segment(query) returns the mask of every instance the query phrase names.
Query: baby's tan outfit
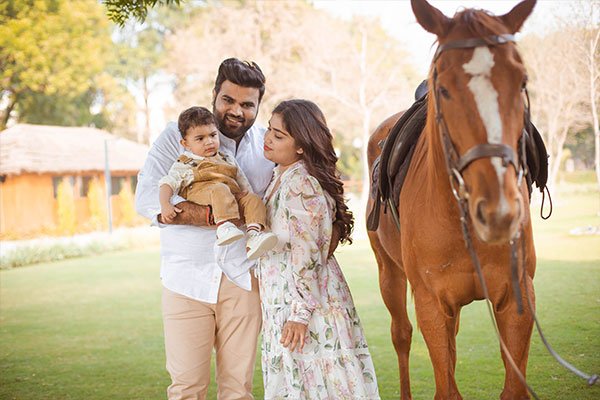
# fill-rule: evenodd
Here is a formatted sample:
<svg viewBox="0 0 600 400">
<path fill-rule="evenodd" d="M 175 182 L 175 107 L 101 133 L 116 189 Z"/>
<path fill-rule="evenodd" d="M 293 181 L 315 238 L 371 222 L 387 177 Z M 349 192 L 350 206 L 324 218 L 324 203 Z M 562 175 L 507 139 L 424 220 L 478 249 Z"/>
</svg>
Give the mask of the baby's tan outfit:
<svg viewBox="0 0 600 400">
<path fill-rule="evenodd" d="M 218 152 L 215 156 L 209 157 L 198 156 L 186 150 L 172 166 L 168 174 L 159 181 L 159 186 L 166 184 L 182 197 L 197 204 L 211 206 L 215 223 L 240 218 L 240 209 L 245 219 L 247 224 L 260 224 L 262 228 L 266 226 L 266 208 L 260 197 L 253 192 L 249 182 L 233 157 L 226 153 Z M 239 207 L 234 195 L 243 192 L 248 193 L 239 199 Z"/>
</svg>

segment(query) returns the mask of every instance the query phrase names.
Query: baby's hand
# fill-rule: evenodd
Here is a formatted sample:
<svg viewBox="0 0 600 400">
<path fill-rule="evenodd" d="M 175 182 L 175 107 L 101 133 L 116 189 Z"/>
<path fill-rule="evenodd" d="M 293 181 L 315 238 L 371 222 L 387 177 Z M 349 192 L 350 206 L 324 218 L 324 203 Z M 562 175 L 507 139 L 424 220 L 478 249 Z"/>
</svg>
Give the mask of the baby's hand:
<svg viewBox="0 0 600 400">
<path fill-rule="evenodd" d="M 161 218 L 163 222 L 168 224 L 173 222 L 174 219 L 181 210 L 174 206 L 170 204 L 165 204 L 161 205 Z"/>
</svg>

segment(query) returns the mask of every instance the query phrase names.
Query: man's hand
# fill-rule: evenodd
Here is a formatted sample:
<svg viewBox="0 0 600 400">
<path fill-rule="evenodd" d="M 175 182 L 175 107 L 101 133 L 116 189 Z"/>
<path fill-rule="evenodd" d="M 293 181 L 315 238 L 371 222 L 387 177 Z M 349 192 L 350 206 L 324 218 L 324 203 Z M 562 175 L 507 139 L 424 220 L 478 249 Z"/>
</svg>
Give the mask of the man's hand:
<svg viewBox="0 0 600 400">
<path fill-rule="evenodd" d="M 180 211 L 176 213 L 175 217 L 171 219 L 167 219 L 165 215 L 159 214 L 158 217 L 158 221 L 165 224 L 184 225 L 190 225 L 204 227 L 211 226 L 209 222 L 210 212 L 210 207 L 199 205 L 189 201 L 185 201 L 177 204 L 176 208 L 180 210 Z"/>
<path fill-rule="evenodd" d="M 338 224 L 334 222 L 332 227 L 332 231 L 331 240 L 328 252 L 328 258 L 332 256 L 338 245 L 341 237 L 341 232 L 342 234 L 341 228 Z"/>
<path fill-rule="evenodd" d="M 304 346 L 307 332 L 307 325 L 301 323 L 289 321 L 284 324 L 282 332 L 282 336 L 280 342 L 284 347 L 288 347 L 292 353 L 296 348 L 301 353 Z"/>
</svg>

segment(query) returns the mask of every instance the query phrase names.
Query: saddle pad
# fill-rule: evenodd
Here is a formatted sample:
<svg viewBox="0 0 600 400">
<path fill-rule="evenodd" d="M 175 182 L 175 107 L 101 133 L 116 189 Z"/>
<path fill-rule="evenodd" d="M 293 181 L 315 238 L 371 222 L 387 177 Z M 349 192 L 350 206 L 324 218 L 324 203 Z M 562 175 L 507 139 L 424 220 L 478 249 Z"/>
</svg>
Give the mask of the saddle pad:
<svg viewBox="0 0 600 400">
<path fill-rule="evenodd" d="M 391 130 L 384 142 L 381 154 L 373 164 L 371 196 L 374 200 L 373 207 L 367 219 L 367 229 L 373 231 L 378 227 L 381 204 L 384 204 L 385 213 L 388 205 L 394 208 L 393 214 L 399 227 L 399 219 L 396 212 L 399 204 L 399 195 L 409 167 L 416 144 L 424 128 L 427 116 L 427 94 L 415 102 L 401 117 Z M 525 116 L 525 131 L 521 140 L 525 140 L 526 156 L 526 180 L 530 198 L 533 184 L 542 192 L 546 186 L 548 175 L 548 157 L 545 145 L 539 131 Z"/>
</svg>

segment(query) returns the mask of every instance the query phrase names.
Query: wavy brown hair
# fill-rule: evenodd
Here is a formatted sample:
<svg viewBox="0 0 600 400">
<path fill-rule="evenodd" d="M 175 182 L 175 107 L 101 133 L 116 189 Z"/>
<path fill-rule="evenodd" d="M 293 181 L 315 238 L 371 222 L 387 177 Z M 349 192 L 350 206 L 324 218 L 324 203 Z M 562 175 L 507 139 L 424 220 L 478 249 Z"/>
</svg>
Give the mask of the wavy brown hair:
<svg viewBox="0 0 600 400">
<path fill-rule="evenodd" d="M 341 229 L 340 243 L 352 242 L 351 235 L 354 224 L 354 219 L 344 200 L 344 192 L 340 174 L 336 167 L 337 158 L 332 143 L 332 136 L 322 112 L 316 104 L 307 100 L 296 99 L 281 102 L 272 112 L 282 117 L 284 127 L 294 139 L 296 143 L 303 151 L 302 157 L 309 174 L 317 179 L 323 189 L 334 199 L 336 206 L 336 223 Z"/>
</svg>

